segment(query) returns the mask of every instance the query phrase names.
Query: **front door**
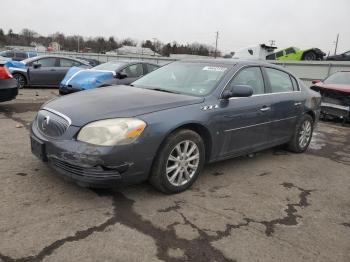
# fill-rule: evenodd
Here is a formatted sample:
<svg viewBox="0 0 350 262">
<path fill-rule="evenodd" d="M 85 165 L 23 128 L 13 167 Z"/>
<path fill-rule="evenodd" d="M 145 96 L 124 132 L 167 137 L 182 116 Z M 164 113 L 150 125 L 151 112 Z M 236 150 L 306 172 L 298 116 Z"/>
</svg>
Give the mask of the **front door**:
<svg viewBox="0 0 350 262">
<path fill-rule="evenodd" d="M 43 58 L 38 60 L 34 62 L 30 65 L 28 69 L 28 73 L 30 84 L 31 85 L 50 86 L 54 86 L 57 82 L 57 73 L 58 75 L 57 68 L 57 58 L 51 57 L 46 57 L 48 58 Z"/>
<path fill-rule="evenodd" d="M 257 66 L 247 67 L 240 70 L 229 84 L 227 88 L 234 87 L 236 85 L 250 85 L 253 89 L 253 96 L 247 97 L 232 98 L 221 102 L 218 112 L 221 116 L 223 141 L 222 152 L 219 153 L 221 157 L 232 155 L 241 154 L 245 152 L 251 152 L 263 148 L 268 142 L 268 131 L 270 127 L 271 113 L 271 107 L 272 101 L 271 96 L 265 94 L 265 84 L 261 69 Z"/>
</svg>

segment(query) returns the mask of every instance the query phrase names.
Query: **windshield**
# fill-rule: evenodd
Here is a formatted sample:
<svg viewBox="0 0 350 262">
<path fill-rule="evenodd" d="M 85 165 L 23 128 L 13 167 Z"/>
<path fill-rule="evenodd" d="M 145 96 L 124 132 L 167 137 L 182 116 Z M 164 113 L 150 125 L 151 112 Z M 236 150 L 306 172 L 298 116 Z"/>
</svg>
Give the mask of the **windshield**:
<svg viewBox="0 0 350 262">
<path fill-rule="evenodd" d="M 113 61 L 109 61 L 111 62 L 104 63 L 94 67 L 91 69 L 100 70 L 115 71 L 121 67 L 121 66 L 125 64 L 124 62 Z"/>
<path fill-rule="evenodd" d="M 326 79 L 324 81 L 325 84 L 333 84 L 346 85 L 350 85 L 350 72 L 338 72 L 330 76 Z"/>
<path fill-rule="evenodd" d="M 208 95 L 217 85 L 223 76 L 228 70 L 228 65 L 206 63 L 186 62 L 174 62 L 158 69 L 136 81 L 132 85 L 152 89 L 160 89 L 171 92 L 200 96 Z"/>
</svg>

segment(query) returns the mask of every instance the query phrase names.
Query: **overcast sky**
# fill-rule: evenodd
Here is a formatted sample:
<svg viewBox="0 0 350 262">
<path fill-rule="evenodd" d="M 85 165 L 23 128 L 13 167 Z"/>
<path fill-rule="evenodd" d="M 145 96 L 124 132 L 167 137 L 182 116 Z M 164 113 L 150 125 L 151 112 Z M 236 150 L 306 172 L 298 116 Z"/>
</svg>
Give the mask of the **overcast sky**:
<svg viewBox="0 0 350 262">
<path fill-rule="evenodd" d="M 350 50 L 350 0 L 146 0 L 63 0 L 59 1 L 47 0 L 1 0 L 0 27 L 6 31 L 10 28 L 17 32 L 24 28 L 32 29 L 40 34 L 45 35 L 60 31 L 67 35 L 74 34 L 85 36 L 113 36 L 118 39 L 130 37 L 139 40 L 151 39 L 155 37 L 163 42 L 176 41 L 182 43 L 198 42 L 215 45 L 215 32 L 219 31 L 218 49 L 225 52 L 233 51 L 251 44 L 266 43 L 270 40 L 275 40 L 278 47 L 283 48 L 290 46 L 307 47 L 318 47 L 327 52 L 334 52 L 334 42 L 338 32 L 340 35 L 338 52 Z"/>
</svg>

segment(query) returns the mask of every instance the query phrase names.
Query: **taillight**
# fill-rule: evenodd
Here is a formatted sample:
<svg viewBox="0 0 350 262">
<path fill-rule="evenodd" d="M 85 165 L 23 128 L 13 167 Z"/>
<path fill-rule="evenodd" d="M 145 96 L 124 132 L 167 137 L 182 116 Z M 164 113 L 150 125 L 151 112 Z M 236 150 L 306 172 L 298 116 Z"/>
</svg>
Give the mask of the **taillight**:
<svg viewBox="0 0 350 262">
<path fill-rule="evenodd" d="M 0 79 L 8 79 L 13 78 L 13 77 L 9 71 L 6 67 L 0 67 Z"/>
</svg>

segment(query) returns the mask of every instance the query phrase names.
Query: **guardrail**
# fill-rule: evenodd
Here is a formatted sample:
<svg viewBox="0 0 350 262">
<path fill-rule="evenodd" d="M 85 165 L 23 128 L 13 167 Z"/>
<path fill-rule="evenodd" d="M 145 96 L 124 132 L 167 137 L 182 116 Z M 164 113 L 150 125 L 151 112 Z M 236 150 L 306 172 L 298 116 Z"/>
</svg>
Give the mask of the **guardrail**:
<svg viewBox="0 0 350 262">
<path fill-rule="evenodd" d="M 274 64 L 279 65 L 285 68 L 289 71 L 293 73 L 301 79 L 308 87 L 313 79 L 324 79 L 334 72 L 348 70 L 346 71 L 350 71 L 350 61 L 284 61 L 266 61 Z M 102 62 L 107 62 L 113 60 L 139 60 L 152 62 L 157 64 L 162 65 L 178 60 L 178 59 L 163 57 L 146 56 L 128 55 L 101 54 L 95 53 L 87 53 L 65 52 L 37 52 L 42 55 L 47 54 L 63 55 L 70 57 L 82 57 L 96 59 Z"/>
</svg>

